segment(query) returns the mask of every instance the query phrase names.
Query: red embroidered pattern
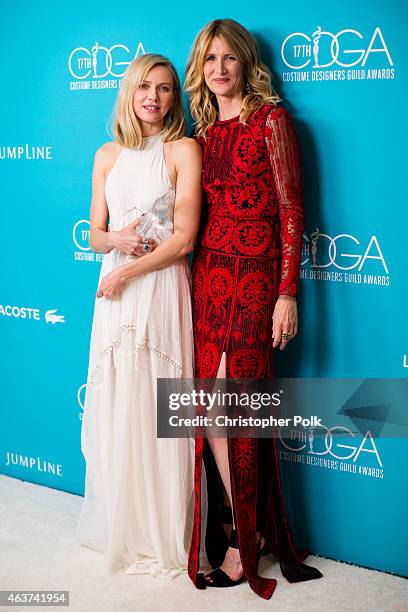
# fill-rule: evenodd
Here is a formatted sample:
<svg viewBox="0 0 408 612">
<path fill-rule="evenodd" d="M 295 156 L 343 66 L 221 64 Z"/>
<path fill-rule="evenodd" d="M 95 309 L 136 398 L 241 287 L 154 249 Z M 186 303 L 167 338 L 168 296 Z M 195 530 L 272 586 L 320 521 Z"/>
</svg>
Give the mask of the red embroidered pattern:
<svg viewBox="0 0 408 612">
<path fill-rule="evenodd" d="M 250 313 L 254 314 L 258 312 L 265 306 L 271 302 L 273 293 L 273 281 L 264 273 L 260 271 L 249 273 L 241 279 L 238 285 L 238 294 L 240 297 L 240 302 L 243 309 L 247 309 Z"/>
<path fill-rule="evenodd" d="M 232 378 L 251 378 L 260 377 L 264 368 L 265 359 L 260 350 L 248 348 L 242 349 L 235 352 L 230 359 L 230 373 Z"/>
<path fill-rule="evenodd" d="M 282 253 L 281 276 L 278 294 L 296 296 L 298 286 L 304 225 L 301 160 L 297 138 L 293 122 L 285 109 L 281 107 L 269 113 L 266 120 L 265 135 L 274 181 L 279 210 L 279 216 L 281 228 L 280 237 Z"/>
<path fill-rule="evenodd" d="M 207 139 L 197 139 L 203 150 L 202 181 L 206 205 L 200 243 L 195 253 L 193 265 L 193 314 L 196 372 L 196 378 L 215 378 L 223 350 L 226 354 L 227 378 L 273 377 L 272 323 L 273 311 L 278 295 L 296 296 L 298 284 L 303 231 L 303 213 L 300 156 L 298 142 L 291 117 L 284 108 L 265 104 L 248 119 L 247 125 L 240 124 L 238 118 L 227 121 L 218 121 L 208 130 Z M 257 454 L 260 440 L 228 439 L 232 487 L 242 563 L 251 588 L 262 597 L 269 599 L 277 582 L 257 575 L 255 558 L 256 507 L 260 504 L 257 473 L 261 462 Z M 262 528 L 278 556 L 299 564 L 302 554 L 296 555 L 288 528 L 280 485 L 277 455 L 277 441 L 270 439 L 264 445 L 265 460 L 270 467 L 264 485 L 267 492 L 263 504 L 266 518 Z M 196 441 L 195 462 L 195 509 L 193 535 L 189 558 L 189 576 L 200 587 L 198 573 L 201 509 L 200 487 L 203 440 L 199 436 Z"/>
<path fill-rule="evenodd" d="M 205 224 L 202 230 L 201 242 L 195 254 L 193 266 L 193 300 L 196 361 L 197 377 L 214 377 L 217 371 L 208 371 L 203 365 L 203 346 L 210 340 L 217 343 L 220 358 L 223 349 L 231 359 L 235 351 L 256 346 L 263 352 L 262 368 L 259 375 L 264 376 L 273 371 L 271 343 L 273 309 L 277 295 L 296 296 L 298 284 L 303 231 L 303 215 L 300 152 L 292 119 L 284 108 L 265 104 L 249 118 L 247 127 L 236 118 L 224 122 L 218 121 L 209 129 L 207 139 L 198 138 L 203 150 L 203 165 L 202 180 L 206 203 Z"/>
<path fill-rule="evenodd" d="M 213 269 L 210 273 L 208 279 L 208 291 L 210 298 L 215 306 L 218 307 L 226 302 L 231 296 L 234 282 L 233 277 L 229 271 L 225 269 Z"/>
</svg>

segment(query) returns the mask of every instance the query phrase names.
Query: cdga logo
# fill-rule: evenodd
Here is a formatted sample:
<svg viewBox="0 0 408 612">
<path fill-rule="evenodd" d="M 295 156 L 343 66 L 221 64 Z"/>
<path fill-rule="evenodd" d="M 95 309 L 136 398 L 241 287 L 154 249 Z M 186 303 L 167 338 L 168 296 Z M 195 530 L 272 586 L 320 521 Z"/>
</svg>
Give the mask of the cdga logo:
<svg viewBox="0 0 408 612">
<path fill-rule="evenodd" d="M 300 453 L 304 450 L 308 455 L 326 456 L 343 461 L 352 460 L 353 463 L 357 462 L 361 453 L 367 453 L 375 457 L 379 466 L 383 468 L 383 464 L 373 437 L 370 431 L 366 432 L 360 443 L 343 444 L 338 442 L 334 443 L 334 436 L 339 435 L 346 435 L 355 438 L 354 433 L 346 427 L 337 425 L 329 428 L 323 425 L 319 425 L 326 433 L 323 435 L 315 436 L 314 431 L 317 428 L 310 428 L 307 435 L 307 444 L 306 441 L 306 433 L 303 431 L 298 431 L 291 441 L 281 436 L 281 428 L 279 431 L 279 438 L 282 445 L 291 452 Z"/>
<path fill-rule="evenodd" d="M 337 269 L 345 271 L 352 270 L 361 271 L 368 261 L 377 261 L 381 272 L 389 273 L 388 268 L 377 237 L 373 234 L 366 245 L 362 245 L 360 241 L 354 236 L 349 234 L 343 233 L 333 237 L 323 232 L 317 228 L 310 234 L 310 238 L 304 234 L 305 243 L 303 247 L 303 254 L 307 256 L 302 262 L 302 267 L 310 262 L 312 268 L 316 268 L 323 269 L 332 266 Z M 348 252 L 352 249 L 358 252 Z"/>
<path fill-rule="evenodd" d="M 394 65 L 387 45 L 380 27 L 376 27 L 370 37 L 365 36 L 356 29 L 346 28 L 336 33 L 325 31 L 319 25 L 311 35 L 303 32 L 295 32 L 288 35 L 284 40 L 281 47 L 281 56 L 284 63 L 288 68 L 295 70 L 301 70 L 307 67 L 315 69 L 320 68 L 328 68 L 334 65 L 346 68 L 357 66 L 364 67 L 368 59 L 372 54 L 377 59 L 382 56 L 386 61 L 388 66 Z"/>
<path fill-rule="evenodd" d="M 142 42 L 138 43 L 135 53 L 133 55 L 128 46 L 119 43 L 108 47 L 100 44 L 96 41 L 91 47 L 77 47 L 71 51 L 68 60 L 68 69 L 73 78 L 78 80 L 91 79 L 103 79 L 107 77 L 120 78 L 124 75 L 127 67 L 133 59 L 145 53 Z"/>
</svg>

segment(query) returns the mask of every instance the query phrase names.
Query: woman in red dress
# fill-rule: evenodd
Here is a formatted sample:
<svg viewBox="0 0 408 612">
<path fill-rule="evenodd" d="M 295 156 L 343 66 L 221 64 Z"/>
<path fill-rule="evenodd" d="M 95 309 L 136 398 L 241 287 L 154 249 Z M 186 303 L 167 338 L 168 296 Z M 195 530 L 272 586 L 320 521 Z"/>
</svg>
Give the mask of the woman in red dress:
<svg viewBox="0 0 408 612">
<path fill-rule="evenodd" d="M 193 261 L 193 316 L 197 378 L 270 378 L 274 376 L 273 349 L 282 348 L 297 334 L 297 295 L 303 230 L 303 207 L 299 145 L 292 120 L 272 88 L 270 71 L 260 62 L 256 41 L 247 30 L 232 19 L 211 21 L 197 36 L 186 70 L 185 88 L 189 95 L 192 115 L 196 123 L 196 137 L 203 150 L 202 186 L 205 197 L 201 238 Z M 209 586 L 234 586 L 246 578 L 251 588 L 261 597 L 270 599 L 277 581 L 259 576 L 257 567 L 261 552 L 272 551 L 278 557 L 282 573 L 291 583 L 322 577 L 320 571 L 303 563 L 309 551 L 297 551 L 292 539 L 283 498 L 276 439 L 206 438 L 197 435 L 195 458 L 195 505 L 193 533 L 189 557 L 189 576 L 198 588 Z M 208 559 L 215 570 L 206 576 L 199 572 L 201 529 L 201 480 L 203 458 L 207 474 L 208 516 L 205 538 Z M 232 530 L 229 542 L 223 527 L 221 508 L 216 491 L 221 480 L 232 509 Z"/>
</svg>

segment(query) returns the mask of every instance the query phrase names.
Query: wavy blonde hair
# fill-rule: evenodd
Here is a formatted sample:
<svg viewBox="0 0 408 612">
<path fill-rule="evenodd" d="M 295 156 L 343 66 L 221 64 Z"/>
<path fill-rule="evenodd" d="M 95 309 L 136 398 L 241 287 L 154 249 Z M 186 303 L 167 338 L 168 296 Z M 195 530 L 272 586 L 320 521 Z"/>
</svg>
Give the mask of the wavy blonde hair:
<svg viewBox="0 0 408 612">
<path fill-rule="evenodd" d="M 164 56 L 157 54 L 145 54 L 133 60 L 128 67 L 123 78 L 114 111 L 112 123 L 112 129 L 115 141 L 127 148 L 141 148 L 143 144 L 143 136 L 141 123 L 134 110 L 133 105 L 134 93 L 146 77 L 149 71 L 157 66 L 164 66 L 171 73 L 173 84 L 173 103 L 164 120 L 164 129 L 163 140 L 172 141 L 183 137 L 185 130 L 185 117 L 180 82 L 176 71 L 172 63 Z"/>
<path fill-rule="evenodd" d="M 204 67 L 205 57 L 210 44 L 215 37 L 224 38 L 243 65 L 244 90 L 243 95 L 243 108 L 240 114 L 240 121 L 245 124 L 251 113 L 265 104 L 276 104 L 281 100 L 273 88 L 271 71 L 260 60 L 258 46 L 254 37 L 241 24 L 231 19 L 218 19 L 210 22 L 199 32 L 194 42 L 191 53 L 186 66 L 184 88 L 189 97 L 191 114 L 196 123 L 196 135 L 205 137 L 208 129 L 216 120 L 218 107 L 215 96 L 206 85 L 204 75 Z"/>
</svg>

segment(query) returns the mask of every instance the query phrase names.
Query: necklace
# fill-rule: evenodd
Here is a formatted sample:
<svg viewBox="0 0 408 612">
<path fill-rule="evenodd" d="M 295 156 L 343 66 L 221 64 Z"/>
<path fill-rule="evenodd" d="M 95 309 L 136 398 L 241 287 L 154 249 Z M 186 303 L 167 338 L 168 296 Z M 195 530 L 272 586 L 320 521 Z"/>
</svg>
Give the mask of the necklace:
<svg viewBox="0 0 408 612">
<path fill-rule="evenodd" d="M 151 138 L 159 135 L 163 133 L 164 133 L 164 129 L 163 127 L 160 131 L 154 134 L 152 134 L 148 136 L 143 136 L 144 140 L 146 138 Z"/>
</svg>

